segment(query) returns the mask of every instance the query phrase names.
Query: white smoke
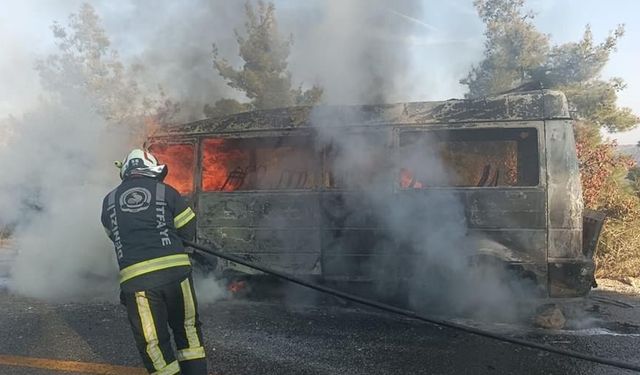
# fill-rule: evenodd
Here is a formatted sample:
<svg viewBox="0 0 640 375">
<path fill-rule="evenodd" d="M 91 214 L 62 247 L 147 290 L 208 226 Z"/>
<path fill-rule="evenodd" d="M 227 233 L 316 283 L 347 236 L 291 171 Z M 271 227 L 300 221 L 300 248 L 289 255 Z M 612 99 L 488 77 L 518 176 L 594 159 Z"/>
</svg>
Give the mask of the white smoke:
<svg viewBox="0 0 640 375">
<path fill-rule="evenodd" d="M 365 251 L 371 258 L 358 258 L 359 268 L 346 264 L 337 266 L 346 269 L 364 268 L 369 270 L 379 295 L 387 299 L 408 302 L 410 307 L 417 310 L 450 314 L 469 314 L 477 318 L 496 319 L 513 319 L 518 317 L 519 303 L 532 294 L 533 288 L 509 275 L 501 262 L 479 262 L 478 251 L 483 238 L 477 234 L 470 235 L 463 202 L 453 189 L 431 188 L 415 190 L 411 189 L 395 191 L 394 186 L 399 187 L 396 173 L 403 168 L 427 173 L 419 177 L 432 186 L 445 186 L 456 178 L 446 167 L 433 141 L 425 137 L 418 146 L 395 154 L 388 133 L 382 131 L 375 137 L 372 131 L 345 129 L 344 125 L 363 123 L 371 114 L 355 110 L 347 117 L 344 110 L 335 110 L 331 107 L 319 107 L 312 113 L 312 123 L 317 131 L 319 147 L 332 149 L 335 156 L 330 163 L 332 174 L 343 177 L 341 188 L 347 191 L 343 202 L 347 220 L 342 226 L 347 228 L 367 220 L 375 230 L 369 229 L 362 236 L 379 236 L 379 232 L 384 233 L 373 248 L 356 248 L 351 250 Z M 353 262 L 346 256 L 344 263 Z M 340 245 L 341 238 L 333 239 Z M 326 266 L 325 272 L 334 272 Z"/>
<path fill-rule="evenodd" d="M 305 76 L 312 77 L 325 89 L 325 101 L 329 103 L 351 104 L 358 103 L 370 104 L 391 101 L 407 101 L 412 93 L 411 86 L 412 77 L 408 73 L 412 70 L 410 54 L 410 41 L 420 26 L 404 17 L 422 15 L 422 1 L 404 0 L 392 2 L 380 0 L 353 0 L 349 1 L 322 1 L 317 7 L 310 9 L 301 22 L 306 22 L 306 31 L 304 25 L 297 25 L 295 36 L 296 43 L 292 52 L 293 70 L 302 72 Z M 309 21 L 313 26 L 309 28 Z"/>
<path fill-rule="evenodd" d="M 229 292 L 224 287 L 221 281 L 217 279 L 214 275 L 201 271 L 197 267 L 193 273 L 193 277 L 194 285 L 199 304 L 210 304 L 224 298 L 229 296 Z"/>
<path fill-rule="evenodd" d="M 345 196 L 344 201 L 347 211 L 352 211 L 355 218 L 361 216 L 365 210 L 369 211 L 377 225 L 387 231 L 388 242 L 382 240 L 371 251 L 378 255 L 368 264 L 382 296 L 392 297 L 404 289 L 408 294 L 410 306 L 421 311 L 432 310 L 456 314 L 467 313 L 486 318 L 513 318 L 516 312 L 518 296 L 524 294 L 525 287 L 513 280 L 497 265 L 472 263 L 477 247 L 477 238 L 469 237 L 463 202 L 452 190 L 441 189 L 394 193 L 390 176 L 402 167 L 428 172 L 427 181 L 439 181 L 441 187 L 454 177 L 447 170 L 438 152 L 426 142 L 423 146 L 397 155 L 392 154 L 393 145 L 387 133 L 373 138 L 371 132 L 346 129 L 338 125 L 364 123 L 371 114 L 355 111 L 334 110 L 330 107 L 320 107 L 313 111 L 311 121 L 317 131 L 319 148 L 330 148 L 335 155 L 331 163 L 332 172 L 344 178 L 343 187 L 355 193 L 356 198 Z M 407 74 L 413 61 L 409 43 L 405 43 L 422 24 L 411 16 L 422 13 L 422 1 L 405 0 L 392 3 L 382 1 L 356 1 L 333 3 L 325 8 L 326 15 L 317 31 L 317 40 L 328 37 L 334 45 L 329 54 L 322 50 L 325 60 L 308 62 L 319 68 L 320 75 L 332 78 L 320 83 L 325 86 L 327 103 L 353 103 L 376 104 L 415 99 L 409 95 L 413 91 Z M 410 248 L 415 254 L 405 255 Z"/>
<path fill-rule="evenodd" d="M 77 16 L 69 17 L 70 29 L 53 28 L 60 47 L 58 53 L 40 61 L 32 74 L 40 77 L 41 87 L 45 88 L 36 108 L 19 117 L 12 117 L 3 121 L 11 136 L 0 150 L 0 226 L 11 228 L 17 256 L 12 266 L 9 285 L 12 291 L 25 295 L 49 300 L 100 299 L 114 299 L 117 288 L 117 270 L 113 249 L 100 224 L 101 200 L 118 181 L 117 171 L 113 166 L 113 160 L 120 159 L 142 128 L 142 110 L 144 98 L 136 93 L 135 84 L 123 78 L 115 56 L 108 48 L 108 40 L 103 34 L 98 20 L 88 7 L 82 7 Z M 118 116 L 119 124 L 106 121 L 111 116 Z"/>
<path fill-rule="evenodd" d="M 14 226 L 13 238 L 19 253 L 11 270 L 10 289 L 21 294 L 46 299 L 112 298 L 117 288 L 114 252 L 99 223 L 102 198 L 116 181 L 117 175 L 111 160 L 119 159 L 128 145 L 128 136 L 109 128 L 105 120 L 95 114 L 93 104 L 87 96 L 69 95 L 58 101 L 42 102 L 39 108 L 18 119 L 12 119 L 10 124 L 13 134 L 9 142 L 0 149 L 0 193 L 1 225 Z"/>
<path fill-rule="evenodd" d="M 233 29 L 242 30 L 244 19 L 244 1 L 208 0 L 194 0 L 180 1 L 162 0 L 154 2 L 154 7 L 135 1 L 125 1 L 127 6 L 119 7 L 118 17 L 112 17 L 106 26 L 114 31 L 114 43 L 127 46 L 128 57 L 132 64 L 141 66 L 137 77 L 149 90 L 153 90 L 159 83 L 170 98 L 180 103 L 181 109 L 177 120 L 185 122 L 204 118 L 203 109 L 205 104 L 211 104 L 224 97 L 234 97 L 242 99 L 242 94 L 228 87 L 213 66 L 212 44 L 215 43 L 221 55 L 227 57 L 234 63 L 239 63 L 238 48 Z"/>
<path fill-rule="evenodd" d="M 159 86 L 172 101 L 181 103 L 180 117 L 173 120 L 201 118 L 204 104 L 213 102 L 231 91 L 213 69 L 211 44 L 216 42 L 221 52 L 229 56 L 238 55 L 233 29 L 242 25 L 243 3 L 239 2 L 193 0 L 179 3 L 168 1 L 143 7 L 133 1 L 123 1 L 118 6 L 102 3 L 95 5 L 99 26 L 106 29 L 104 36 L 91 25 L 91 17 L 85 17 L 80 36 L 87 44 L 76 50 L 67 47 L 47 50 L 39 44 L 38 69 L 24 68 L 35 54 L 17 41 L 15 33 L 0 29 L 0 40 L 8 39 L 19 53 L 14 60 L 2 59 L 1 71 L 20 77 L 27 76 L 39 84 L 31 85 L 33 105 L 21 107 L 12 105 L 29 102 L 25 95 L 18 100 L 0 98 L 0 116 L 12 112 L 25 114 L 0 120 L 0 162 L 0 227 L 11 229 L 14 244 L 19 250 L 11 271 L 10 287 L 15 292 L 34 297 L 57 300 L 97 298 L 114 298 L 117 287 L 117 270 L 112 245 L 105 235 L 99 220 L 102 199 L 119 181 L 113 161 L 121 159 L 126 151 L 137 144 L 145 116 L 153 111 Z M 79 15 L 85 10 L 78 1 L 48 4 L 45 11 L 57 10 L 50 20 L 37 19 L 51 26 L 53 20 L 65 25 L 62 8 Z M 15 8 L 18 12 L 32 9 L 32 4 Z M 104 37 L 111 40 L 104 51 Z M 115 54 L 116 47 L 122 47 L 122 55 Z M 104 118 L 116 119 L 117 125 Z M 208 287 L 206 295 L 216 288 Z M 120 71 L 119 60 L 124 62 Z"/>
</svg>

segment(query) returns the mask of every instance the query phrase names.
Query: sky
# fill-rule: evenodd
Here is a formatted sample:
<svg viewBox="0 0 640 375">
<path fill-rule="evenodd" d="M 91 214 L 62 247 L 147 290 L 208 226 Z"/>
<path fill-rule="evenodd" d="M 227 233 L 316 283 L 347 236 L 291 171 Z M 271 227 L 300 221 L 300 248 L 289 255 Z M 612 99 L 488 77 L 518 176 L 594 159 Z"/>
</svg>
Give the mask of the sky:
<svg viewBox="0 0 640 375">
<path fill-rule="evenodd" d="M 413 25 L 412 32 L 407 35 L 376 35 L 380 38 L 389 38 L 405 45 L 413 61 L 407 68 L 406 79 L 399 81 L 401 95 L 394 96 L 394 100 L 444 100 L 463 96 L 466 88 L 457 82 L 465 76 L 471 66 L 481 60 L 483 48 L 483 27 L 476 14 L 471 0 L 424 0 L 421 14 L 403 14 L 390 10 L 387 16 Z M 37 74 L 33 69 L 34 62 L 52 52 L 54 47 L 50 26 L 54 20 L 65 24 L 69 14 L 77 10 L 83 0 L 28 1 L 6 0 L 0 18 L 0 41 L 3 51 L 0 55 L 0 119 L 9 115 L 19 116 L 37 103 L 41 94 Z M 536 13 L 535 23 L 540 30 L 551 35 L 552 42 L 559 43 L 579 40 L 587 23 L 591 25 L 596 41 L 602 40 L 619 24 L 626 24 L 626 33 L 603 73 L 603 78 L 622 77 L 628 86 L 619 96 L 619 104 L 640 113 L 640 73 L 637 66 L 640 61 L 640 0 L 528 0 L 526 5 Z M 214 21 L 200 20 L 196 22 L 189 19 L 191 12 L 184 12 L 190 2 L 197 6 L 197 0 L 185 0 L 186 5 L 174 12 L 170 9 L 164 13 L 165 23 L 159 22 L 144 12 L 141 0 L 87 1 L 96 8 L 112 41 L 112 45 L 126 61 L 153 57 L 153 48 L 158 48 L 171 33 L 158 27 L 173 22 L 176 26 L 208 24 L 214 25 Z M 327 2 L 355 0 L 275 0 L 282 33 L 295 33 L 290 60 L 290 66 L 295 80 L 309 84 L 318 83 L 324 76 L 309 61 L 317 55 L 308 52 L 314 48 L 298 41 L 315 40 L 307 37 L 309 26 L 324 15 L 317 13 Z M 190 79 L 201 79 L 197 75 L 208 75 L 209 61 L 205 61 L 201 70 L 185 71 L 176 76 L 176 68 L 168 69 L 163 79 L 179 78 L 183 85 L 164 82 L 177 90 L 189 91 Z M 216 37 L 229 41 L 233 40 L 232 27 L 194 41 L 204 52 L 192 55 L 194 59 L 210 56 L 211 45 Z M 632 131 L 608 136 L 623 144 L 634 144 L 640 141 L 640 128 Z M 236 14 L 242 1 L 234 0 L 225 3 L 224 9 L 210 9 L 211 14 Z M 243 22 L 239 19 L 234 27 L 241 28 Z M 211 76 L 216 74 L 211 67 Z"/>
</svg>

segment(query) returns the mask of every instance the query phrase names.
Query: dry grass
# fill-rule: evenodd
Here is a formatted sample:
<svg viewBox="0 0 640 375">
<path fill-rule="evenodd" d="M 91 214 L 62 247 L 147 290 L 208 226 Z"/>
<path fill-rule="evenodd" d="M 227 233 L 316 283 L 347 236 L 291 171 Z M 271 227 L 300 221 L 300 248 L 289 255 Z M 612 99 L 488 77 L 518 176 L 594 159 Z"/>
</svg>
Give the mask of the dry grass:
<svg viewBox="0 0 640 375">
<path fill-rule="evenodd" d="M 640 276 L 640 220 L 635 220 L 629 221 L 610 219 L 606 223 L 601 235 L 596 255 L 597 269 L 596 273 L 597 277 L 617 279 L 623 278 L 628 276 L 635 277 Z"/>
</svg>

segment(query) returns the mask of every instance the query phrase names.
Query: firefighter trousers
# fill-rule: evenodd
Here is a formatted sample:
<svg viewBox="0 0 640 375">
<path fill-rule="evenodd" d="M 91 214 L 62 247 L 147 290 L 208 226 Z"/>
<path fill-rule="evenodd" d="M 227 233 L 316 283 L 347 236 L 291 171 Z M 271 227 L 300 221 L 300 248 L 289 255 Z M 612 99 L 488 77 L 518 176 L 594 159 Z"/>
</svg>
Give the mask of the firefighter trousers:
<svg viewBox="0 0 640 375">
<path fill-rule="evenodd" d="M 206 375 L 206 361 L 204 348 L 192 278 L 188 278 L 148 290 L 133 292 L 123 292 L 122 295 L 136 344 L 146 368 L 150 374 L 165 375 L 181 374 L 186 375 Z M 177 354 L 172 349 L 169 327 L 173 333 Z"/>
</svg>

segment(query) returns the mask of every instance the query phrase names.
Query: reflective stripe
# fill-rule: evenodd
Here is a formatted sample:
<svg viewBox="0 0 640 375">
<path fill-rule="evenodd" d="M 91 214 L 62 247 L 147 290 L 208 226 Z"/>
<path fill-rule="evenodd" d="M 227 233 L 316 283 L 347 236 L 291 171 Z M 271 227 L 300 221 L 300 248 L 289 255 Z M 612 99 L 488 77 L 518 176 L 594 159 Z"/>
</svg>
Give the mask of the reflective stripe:
<svg viewBox="0 0 640 375">
<path fill-rule="evenodd" d="M 120 270 L 120 284 L 132 278 L 151 272 L 163 269 L 180 266 L 190 266 L 191 264 L 187 254 L 174 254 L 137 263 Z"/>
<path fill-rule="evenodd" d="M 181 282 L 181 286 L 184 304 L 184 326 L 185 332 L 188 342 L 188 349 L 195 349 L 201 346 L 199 338 L 197 334 L 197 330 L 195 325 L 196 321 L 196 310 L 189 277 Z M 204 350 L 201 351 L 204 357 Z"/>
<path fill-rule="evenodd" d="M 178 229 L 185 225 L 191 220 L 195 217 L 195 214 L 190 207 L 189 207 L 179 214 L 174 218 L 174 225 L 176 229 Z"/>
<path fill-rule="evenodd" d="M 202 346 L 195 348 L 189 348 L 177 351 L 177 357 L 178 361 L 185 361 L 198 359 L 205 358 L 205 351 L 204 349 Z"/>
<path fill-rule="evenodd" d="M 151 374 L 154 375 L 174 375 L 179 373 L 180 369 L 178 361 L 174 361 L 168 365 L 164 368 L 160 370 L 153 373 Z"/>
<path fill-rule="evenodd" d="M 158 183 L 156 186 L 156 201 L 159 201 L 164 202 L 165 200 L 165 191 L 166 189 L 164 184 L 162 183 Z"/>
<path fill-rule="evenodd" d="M 115 206 L 115 197 L 117 190 L 116 188 L 109 193 L 107 201 L 108 201 L 107 205 L 109 208 L 113 206 Z"/>
<path fill-rule="evenodd" d="M 145 291 L 141 291 L 135 293 L 137 307 L 146 344 L 146 352 L 150 358 L 154 367 L 157 372 L 155 373 L 167 373 L 159 371 L 164 371 L 167 366 L 166 362 L 159 346 L 159 342 L 156 331 L 153 317 Z"/>
</svg>

